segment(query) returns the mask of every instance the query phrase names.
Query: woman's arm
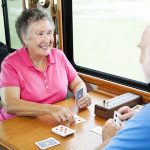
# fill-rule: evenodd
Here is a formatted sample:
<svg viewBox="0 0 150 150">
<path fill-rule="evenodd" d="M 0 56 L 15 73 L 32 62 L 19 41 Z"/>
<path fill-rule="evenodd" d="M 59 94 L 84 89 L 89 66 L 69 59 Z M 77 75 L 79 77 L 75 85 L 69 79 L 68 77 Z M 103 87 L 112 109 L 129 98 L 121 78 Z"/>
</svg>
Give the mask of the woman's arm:
<svg viewBox="0 0 150 150">
<path fill-rule="evenodd" d="M 37 116 L 41 115 L 46 114 L 46 113 L 48 110 L 48 106 L 45 104 L 40 104 L 32 102 L 26 101 L 22 99 L 20 99 L 20 88 L 18 87 L 3 87 L 1 90 L 1 96 L 2 102 L 4 107 L 7 112 L 8 113 L 12 113 L 16 115 L 17 115 L 25 116 L 23 115 L 31 116 Z"/>
<path fill-rule="evenodd" d="M 46 114 L 52 115 L 58 122 L 67 121 L 73 123 L 74 121 L 72 114 L 68 108 L 65 108 L 60 106 L 48 104 L 44 104 L 32 102 L 21 99 L 20 98 L 20 88 L 18 87 L 3 87 L 1 90 L 1 97 L 3 105 L 7 113 L 16 114 L 14 115 L 21 116 L 38 116 Z"/>
</svg>

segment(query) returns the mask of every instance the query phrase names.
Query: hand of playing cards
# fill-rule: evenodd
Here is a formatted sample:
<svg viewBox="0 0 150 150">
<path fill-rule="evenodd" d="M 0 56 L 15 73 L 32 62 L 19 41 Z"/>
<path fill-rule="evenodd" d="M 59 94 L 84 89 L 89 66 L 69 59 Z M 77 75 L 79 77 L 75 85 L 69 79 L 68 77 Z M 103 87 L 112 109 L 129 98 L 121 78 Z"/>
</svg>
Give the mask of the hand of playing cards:
<svg viewBox="0 0 150 150">
<path fill-rule="evenodd" d="M 119 117 L 121 114 L 116 111 L 114 113 L 113 122 L 115 126 L 122 126 L 122 122 L 119 118 Z"/>
<path fill-rule="evenodd" d="M 112 137 L 116 134 L 116 132 L 122 128 L 122 122 L 119 118 L 119 117 L 121 114 L 116 111 L 115 110 L 113 119 L 108 119 L 103 127 L 102 132 L 102 137 L 103 141 L 104 141 L 111 138 Z"/>
<path fill-rule="evenodd" d="M 115 112 L 114 114 L 114 119 L 108 119 L 103 127 L 102 132 L 102 137 L 103 141 L 104 141 L 111 138 L 115 135 L 117 131 L 121 129 L 120 122 L 116 119 L 117 117 Z"/>
<path fill-rule="evenodd" d="M 77 90 L 75 94 L 75 97 L 76 103 L 79 109 L 82 109 L 87 107 L 91 105 L 91 97 L 87 94 L 88 93 L 84 94 L 84 91 L 82 87 L 81 89 Z"/>
</svg>

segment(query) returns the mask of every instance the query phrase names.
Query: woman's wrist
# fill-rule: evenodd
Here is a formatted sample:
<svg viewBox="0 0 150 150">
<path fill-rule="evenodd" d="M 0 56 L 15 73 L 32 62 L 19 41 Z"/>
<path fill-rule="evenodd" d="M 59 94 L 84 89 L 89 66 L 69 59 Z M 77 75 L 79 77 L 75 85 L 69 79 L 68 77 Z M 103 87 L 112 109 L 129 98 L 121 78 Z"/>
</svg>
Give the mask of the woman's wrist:
<svg viewBox="0 0 150 150">
<path fill-rule="evenodd" d="M 50 104 L 44 104 L 44 109 L 42 110 L 46 113 L 44 114 L 50 114 L 51 116 L 52 107 L 54 107 Z"/>
</svg>

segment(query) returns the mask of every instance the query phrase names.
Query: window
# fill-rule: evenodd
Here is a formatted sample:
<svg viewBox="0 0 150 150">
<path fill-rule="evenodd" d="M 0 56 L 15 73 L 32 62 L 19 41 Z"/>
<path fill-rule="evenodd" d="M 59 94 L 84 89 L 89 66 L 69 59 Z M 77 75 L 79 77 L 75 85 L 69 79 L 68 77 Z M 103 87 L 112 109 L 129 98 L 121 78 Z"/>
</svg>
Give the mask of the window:
<svg viewBox="0 0 150 150">
<path fill-rule="evenodd" d="M 9 21 L 10 35 L 11 48 L 13 48 L 17 49 L 21 47 L 21 43 L 17 35 L 15 27 L 15 22 L 18 16 L 18 14 L 19 16 L 23 8 L 22 7 L 22 0 L 7 0 L 8 16 Z"/>
<path fill-rule="evenodd" d="M 124 0 L 126 1 L 118 0 L 93 0 L 95 1 L 87 0 L 72 0 L 70 3 L 69 0 L 66 2 L 63 1 L 63 9 L 64 33 L 67 35 L 64 35 L 64 48 L 70 51 L 67 55 L 78 71 L 84 72 L 101 77 L 106 79 L 133 86 L 142 89 L 146 89 L 147 84 L 146 84 L 139 61 L 140 49 L 136 46 L 139 44 L 143 29 L 148 25 L 150 20 L 149 16 L 150 12 L 150 4 L 149 0 Z M 69 38 L 74 40 L 69 42 Z M 72 32 L 70 34 L 64 32 Z M 67 44 L 70 42 L 71 44 Z M 72 15 L 69 14 L 72 13 Z"/>
<path fill-rule="evenodd" d="M 7 45 L 10 50 L 10 52 L 12 52 L 16 49 L 17 49 L 22 46 L 22 45 L 17 35 L 15 27 L 15 23 L 17 18 L 21 13 L 23 9 L 23 4 L 25 1 L 28 9 L 29 6 L 27 4 L 31 3 L 29 2 L 31 1 L 11 0 L 6 0 L 8 1 L 3 1 L 3 4 L 4 8 L 3 8 L 5 11 L 5 21 L 2 20 L 3 19 L 2 17 L 4 16 L 0 15 L 0 16 L 3 23 L 4 22 L 5 22 L 5 26 L 7 33 L 5 33 L 4 32 L 3 30 L 2 32 L 2 28 L 0 28 L 1 33 L 3 33 L 5 34 L 2 34 L 5 35 L 6 35 L 6 41 Z M 50 8 L 51 10 L 50 6 L 46 9 L 41 7 L 41 6 L 38 1 L 34 1 L 32 2 L 37 3 L 37 8 L 49 14 L 50 16 L 50 10 L 51 12 Z M 57 38 L 56 40 L 56 44 L 58 42 Z M 1 37 L 3 40 L 4 42 L 4 39 L 5 38 Z M 1 11 L 2 11 L 2 7 L 0 10 Z"/>
</svg>

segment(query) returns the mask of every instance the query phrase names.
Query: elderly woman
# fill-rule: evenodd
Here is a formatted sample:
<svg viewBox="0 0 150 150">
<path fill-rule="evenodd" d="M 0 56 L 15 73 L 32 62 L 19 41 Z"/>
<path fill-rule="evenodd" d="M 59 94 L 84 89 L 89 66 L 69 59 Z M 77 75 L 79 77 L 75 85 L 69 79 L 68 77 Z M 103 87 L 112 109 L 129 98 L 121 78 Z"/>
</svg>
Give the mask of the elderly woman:
<svg viewBox="0 0 150 150">
<path fill-rule="evenodd" d="M 88 96 L 85 84 L 77 74 L 75 70 L 69 62 L 63 52 L 53 47 L 54 38 L 53 35 L 55 28 L 52 19 L 48 15 L 37 9 L 32 9 L 30 10 L 24 10 L 18 18 L 16 22 L 16 30 L 19 38 L 23 46 L 15 52 L 11 54 L 3 61 L 1 73 L 0 77 L 1 97 L 3 105 L 1 112 L 1 120 L 6 120 L 6 119 L 14 117 L 15 115 L 20 116 L 38 116 L 48 114 L 55 118 L 58 122 L 67 121 L 73 124 L 74 120 L 73 115 L 68 108 L 59 106 L 54 104 L 55 103 L 64 100 L 67 94 L 67 90 L 68 88 L 74 93 L 81 88 L 83 88 L 85 93 L 83 97 L 79 99 L 78 104 L 79 109 L 85 108 L 91 104 L 91 98 Z"/>
</svg>

